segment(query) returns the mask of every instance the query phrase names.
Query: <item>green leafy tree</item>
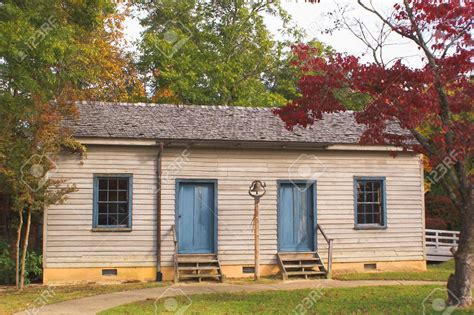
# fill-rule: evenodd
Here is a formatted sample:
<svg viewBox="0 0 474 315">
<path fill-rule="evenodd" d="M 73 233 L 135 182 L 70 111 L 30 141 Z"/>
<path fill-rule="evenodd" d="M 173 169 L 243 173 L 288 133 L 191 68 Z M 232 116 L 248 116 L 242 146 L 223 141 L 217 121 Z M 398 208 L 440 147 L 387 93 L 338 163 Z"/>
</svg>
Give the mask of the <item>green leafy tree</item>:
<svg viewBox="0 0 474 315">
<path fill-rule="evenodd" d="M 13 200 L 14 210 L 18 215 L 16 250 L 16 284 L 19 289 L 24 287 L 25 266 L 32 213 L 41 214 L 46 206 L 63 202 L 69 193 L 75 190 L 74 186 L 65 184 L 65 180 L 47 176 L 55 170 L 54 155 L 66 149 L 83 153 L 83 149 L 61 125 L 64 118 L 73 118 L 76 114 L 74 103 L 79 98 L 96 96 L 96 99 L 117 100 L 132 98 L 140 93 L 135 81 L 130 80 L 130 70 L 123 61 L 115 67 L 110 63 L 127 60 L 115 43 L 121 39 L 121 23 L 123 15 L 112 1 L 92 0 L 88 1 L 60 0 L 2 0 L 0 4 L 0 180 L 2 191 L 8 192 Z M 109 94 L 102 92 L 101 87 L 116 87 Z"/>
<path fill-rule="evenodd" d="M 230 1 L 185 0 L 181 1 L 167 0 L 152 1 L 143 1 L 141 7 L 148 14 L 140 21 L 145 28 L 139 48 L 141 53 L 140 64 L 143 70 L 148 75 L 150 89 L 156 102 L 165 102 L 189 104 L 214 104 L 249 106 L 268 106 L 283 105 L 296 93 L 294 81 L 288 76 L 289 72 L 285 50 L 289 43 L 275 41 L 264 23 L 263 14 L 271 14 L 280 18 L 285 26 L 288 37 L 297 39 L 301 33 L 295 28 L 291 27 L 289 17 L 277 2 L 263 0 L 255 1 L 236 0 Z"/>
<path fill-rule="evenodd" d="M 285 64 L 289 65 L 281 72 L 280 77 L 283 76 L 292 82 L 287 86 L 291 86 L 295 92 L 288 99 L 293 100 L 301 96 L 300 90 L 298 87 L 298 82 L 302 77 L 319 76 L 324 78 L 325 74 L 322 72 L 315 71 L 309 67 L 305 71 L 300 67 L 296 66 L 298 63 L 298 57 L 295 53 L 299 46 L 294 44 L 292 52 L 289 56 L 289 61 Z M 335 97 L 346 110 L 360 111 L 364 109 L 366 105 L 368 105 L 370 101 L 370 97 L 368 94 L 352 90 L 349 85 L 342 85 L 341 87 L 332 91 Z M 326 59 L 334 57 L 336 52 L 332 47 L 316 40 L 312 40 L 305 44 L 310 47 L 313 55 Z"/>
</svg>

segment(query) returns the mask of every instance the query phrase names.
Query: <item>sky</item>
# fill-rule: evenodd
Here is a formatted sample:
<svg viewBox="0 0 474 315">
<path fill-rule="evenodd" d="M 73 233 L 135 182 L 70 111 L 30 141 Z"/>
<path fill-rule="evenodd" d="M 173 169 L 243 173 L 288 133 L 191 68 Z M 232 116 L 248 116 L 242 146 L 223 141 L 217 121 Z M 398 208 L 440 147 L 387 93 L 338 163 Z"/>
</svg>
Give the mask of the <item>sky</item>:
<svg viewBox="0 0 474 315">
<path fill-rule="evenodd" d="M 316 39 L 332 47 L 339 52 L 343 52 L 361 57 L 363 61 L 369 62 L 373 60 L 372 54 L 367 54 L 366 46 L 347 30 L 342 30 L 336 31 L 331 34 L 322 34 L 321 30 L 327 29 L 333 25 L 332 19 L 327 14 L 335 10 L 340 6 L 348 6 L 349 13 L 348 16 L 361 19 L 372 30 L 379 30 L 381 25 L 376 16 L 359 7 L 355 0 L 323 0 L 318 4 L 307 3 L 302 0 L 281 0 L 282 7 L 291 15 L 294 24 L 305 30 L 307 34 L 306 39 Z M 384 48 L 383 56 L 385 61 L 393 60 L 395 58 L 403 57 L 403 62 L 408 65 L 414 67 L 418 67 L 422 65 L 421 55 L 416 46 L 396 34 L 392 33 L 389 37 L 387 42 L 389 45 Z M 277 18 L 266 14 L 265 19 L 268 29 L 272 32 L 276 39 L 284 39 L 281 31 L 282 27 L 282 22 Z M 133 18 L 126 21 L 126 35 L 129 40 L 135 40 L 139 38 L 142 30 L 137 20 Z M 372 0 L 373 6 L 380 11 L 389 14 L 397 0 Z M 369 3 L 370 0 L 366 0 L 365 3 Z"/>
</svg>

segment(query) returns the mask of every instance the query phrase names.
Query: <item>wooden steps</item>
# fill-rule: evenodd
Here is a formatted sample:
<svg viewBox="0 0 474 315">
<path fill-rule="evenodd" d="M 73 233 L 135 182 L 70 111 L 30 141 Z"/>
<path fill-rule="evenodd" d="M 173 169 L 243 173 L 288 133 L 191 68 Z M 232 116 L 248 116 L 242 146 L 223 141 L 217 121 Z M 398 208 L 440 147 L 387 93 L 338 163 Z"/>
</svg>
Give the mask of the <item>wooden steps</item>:
<svg viewBox="0 0 474 315">
<path fill-rule="evenodd" d="M 327 277 L 328 273 L 326 268 L 319 255 L 317 252 L 297 252 L 293 253 L 287 252 L 282 252 L 277 254 L 282 277 L 282 279 L 286 280 L 290 278 L 298 277 L 302 277 L 306 279 L 314 277 Z"/>
<path fill-rule="evenodd" d="M 199 281 L 206 278 L 215 278 L 219 280 L 220 279 L 220 275 L 216 274 L 181 274 L 179 277 L 184 280 L 185 279 L 196 279 Z"/>
<path fill-rule="evenodd" d="M 182 266 L 178 267 L 179 272 L 180 271 L 191 270 L 217 270 L 220 268 L 217 266 Z"/>
<path fill-rule="evenodd" d="M 178 282 L 182 280 L 197 280 L 199 283 L 203 280 L 217 280 L 223 282 L 225 277 L 222 273 L 220 262 L 216 254 L 177 254 L 175 258 L 175 282 Z"/>
</svg>

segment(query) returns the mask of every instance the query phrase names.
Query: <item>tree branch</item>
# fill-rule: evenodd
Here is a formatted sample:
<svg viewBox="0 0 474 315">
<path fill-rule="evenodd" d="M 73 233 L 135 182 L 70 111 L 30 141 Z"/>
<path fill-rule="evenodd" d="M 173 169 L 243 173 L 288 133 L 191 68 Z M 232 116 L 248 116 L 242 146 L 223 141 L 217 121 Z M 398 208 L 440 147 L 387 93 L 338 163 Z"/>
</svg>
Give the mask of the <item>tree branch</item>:
<svg viewBox="0 0 474 315">
<path fill-rule="evenodd" d="M 357 0 L 358 4 L 366 10 L 376 15 L 377 16 L 394 31 L 403 37 L 406 37 L 415 41 L 416 41 L 416 37 L 410 34 L 406 34 L 397 29 L 393 23 L 392 23 L 387 19 L 383 17 L 381 13 L 380 13 L 372 7 L 373 8 L 370 8 L 363 3 L 362 0 Z"/>
</svg>

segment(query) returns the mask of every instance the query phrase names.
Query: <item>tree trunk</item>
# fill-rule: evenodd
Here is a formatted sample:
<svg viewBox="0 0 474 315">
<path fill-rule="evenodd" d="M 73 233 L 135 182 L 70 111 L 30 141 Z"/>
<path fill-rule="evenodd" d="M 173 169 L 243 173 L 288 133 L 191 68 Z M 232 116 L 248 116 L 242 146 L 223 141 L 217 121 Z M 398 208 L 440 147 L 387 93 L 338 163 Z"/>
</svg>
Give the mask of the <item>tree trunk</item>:
<svg viewBox="0 0 474 315">
<path fill-rule="evenodd" d="M 23 223 L 23 211 L 21 208 L 19 211 L 19 221 L 17 231 L 16 250 L 16 272 L 15 274 L 16 288 L 19 289 L 19 276 L 20 256 L 20 250 L 21 234 Z"/>
<path fill-rule="evenodd" d="M 28 206 L 27 211 L 27 219 L 25 237 L 23 244 L 22 255 L 21 262 L 20 283 L 20 290 L 24 289 L 25 271 L 25 266 L 27 253 L 29 234 L 30 234 L 31 218 L 31 206 Z"/>
<path fill-rule="evenodd" d="M 458 248 L 454 254 L 455 264 L 455 273 L 451 275 L 448 281 L 448 286 L 449 294 L 448 301 L 450 305 L 462 307 L 467 307 L 472 305 L 472 266 L 474 254 L 474 212 L 472 206 L 472 197 L 467 199 L 467 201 L 462 212 L 462 225 Z"/>
</svg>

